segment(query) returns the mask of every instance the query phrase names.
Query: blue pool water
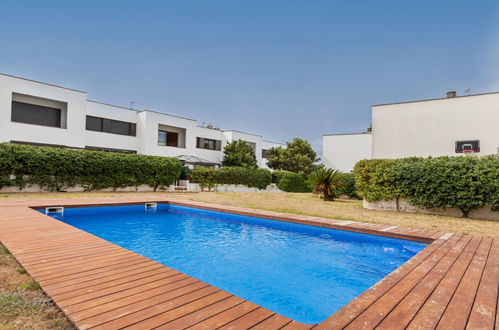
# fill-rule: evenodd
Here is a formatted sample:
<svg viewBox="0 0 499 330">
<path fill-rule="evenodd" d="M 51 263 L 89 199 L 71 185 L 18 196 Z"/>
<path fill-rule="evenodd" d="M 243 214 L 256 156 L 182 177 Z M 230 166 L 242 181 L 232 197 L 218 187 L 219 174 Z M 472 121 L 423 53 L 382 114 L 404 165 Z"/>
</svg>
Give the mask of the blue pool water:
<svg viewBox="0 0 499 330">
<path fill-rule="evenodd" d="M 405 240 L 292 223 L 165 204 L 158 204 L 157 211 L 145 210 L 144 205 L 74 208 L 66 208 L 63 215 L 49 214 L 55 218 L 201 280 L 275 312 L 304 323 L 319 323 L 395 269 L 424 248 L 427 244 Z"/>
</svg>

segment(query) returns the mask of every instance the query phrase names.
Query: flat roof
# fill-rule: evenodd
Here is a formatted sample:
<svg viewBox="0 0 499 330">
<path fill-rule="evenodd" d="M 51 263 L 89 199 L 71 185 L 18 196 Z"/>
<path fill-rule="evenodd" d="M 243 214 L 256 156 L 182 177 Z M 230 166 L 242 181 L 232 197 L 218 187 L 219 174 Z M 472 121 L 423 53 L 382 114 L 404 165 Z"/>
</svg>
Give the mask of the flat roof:
<svg viewBox="0 0 499 330">
<path fill-rule="evenodd" d="M 244 132 L 236 130 L 223 130 L 223 132 L 235 132 L 243 134 L 251 135 L 261 137 L 262 137 L 264 136 L 256 134 Z"/>
<path fill-rule="evenodd" d="M 276 142 L 275 141 L 263 140 L 263 142 L 271 143 L 275 144 L 284 145 L 282 146 L 286 145 L 286 143 Z"/>
<path fill-rule="evenodd" d="M 488 95 L 493 94 L 499 94 L 499 90 L 494 92 L 481 93 L 468 95 L 463 95 L 452 97 L 446 97 L 436 98 L 417 100 L 388 103 L 378 104 L 372 105 L 372 107 L 385 106 L 389 105 L 402 104 L 410 103 L 423 102 L 429 101 L 444 100 L 449 100 L 463 98 L 478 96 Z"/>
<path fill-rule="evenodd" d="M 344 133 L 328 134 L 323 134 L 323 136 L 334 136 L 351 135 L 365 135 L 372 134 L 372 132 L 362 132 L 358 133 Z"/>
<path fill-rule="evenodd" d="M 87 94 L 87 92 L 70 88 L 65 87 L 53 84 L 43 82 L 31 79 L 21 77 L 3 73 L 0 73 L 0 75 L 23 80 L 33 82 L 38 83 L 49 86 L 53 87 L 60 88 L 73 91 Z"/>
</svg>

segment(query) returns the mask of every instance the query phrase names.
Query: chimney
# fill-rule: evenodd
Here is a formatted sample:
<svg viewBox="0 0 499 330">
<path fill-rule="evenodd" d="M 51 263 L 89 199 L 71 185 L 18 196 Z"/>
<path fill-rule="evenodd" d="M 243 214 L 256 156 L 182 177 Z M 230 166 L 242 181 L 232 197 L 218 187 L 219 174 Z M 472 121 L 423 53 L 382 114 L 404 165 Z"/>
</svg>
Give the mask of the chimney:
<svg viewBox="0 0 499 330">
<path fill-rule="evenodd" d="M 446 97 L 449 98 L 453 98 L 457 96 L 456 91 L 449 91 L 446 93 Z"/>
</svg>

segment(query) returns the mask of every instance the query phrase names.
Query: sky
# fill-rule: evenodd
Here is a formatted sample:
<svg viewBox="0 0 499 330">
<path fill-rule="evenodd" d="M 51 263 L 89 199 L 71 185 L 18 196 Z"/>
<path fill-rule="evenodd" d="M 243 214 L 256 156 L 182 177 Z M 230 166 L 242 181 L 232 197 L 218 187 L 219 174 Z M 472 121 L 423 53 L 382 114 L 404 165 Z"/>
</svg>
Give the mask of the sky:
<svg viewBox="0 0 499 330">
<path fill-rule="evenodd" d="M 0 72 L 87 91 L 89 99 L 128 107 L 133 100 L 137 109 L 148 109 L 192 118 L 228 130 L 232 129 L 263 135 L 266 140 L 284 142 L 296 137 L 307 139 L 320 154 L 322 134 L 362 132 L 370 125 L 371 105 L 376 104 L 441 97 L 449 90 L 455 90 L 462 96 L 464 88 L 470 88 L 472 94 L 499 90 L 499 1 L 426 1 L 376 1 L 266 0 L 92 1 L 44 1 L 2 0 L 0 7 Z"/>
</svg>

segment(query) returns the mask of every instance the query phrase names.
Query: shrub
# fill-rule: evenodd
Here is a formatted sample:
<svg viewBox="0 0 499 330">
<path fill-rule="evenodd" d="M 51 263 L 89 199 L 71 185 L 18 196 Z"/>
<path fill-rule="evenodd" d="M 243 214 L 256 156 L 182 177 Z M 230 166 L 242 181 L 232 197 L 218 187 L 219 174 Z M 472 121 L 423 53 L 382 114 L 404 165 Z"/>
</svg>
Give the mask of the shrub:
<svg viewBox="0 0 499 330">
<path fill-rule="evenodd" d="M 287 192 L 311 192 L 311 189 L 307 181 L 307 177 L 301 174 L 285 171 L 274 171 L 272 174 L 275 182 L 280 190 Z"/>
<path fill-rule="evenodd" d="M 179 180 L 188 180 L 189 178 L 190 173 L 190 169 L 186 166 L 182 166 L 181 168 L 180 177 L 179 175 Z"/>
<path fill-rule="evenodd" d="M 132 186 L 149 185 L 155 189 L 173 184 L 180 174 L 181 164 L 177 159 L 155 156 L 115 153 L 108 152 L 45 147 L 36 147 L 4 143 L 0 143 L 0 185 L 17 185 L 20 189 L 31 184 L 36 184 L 45 189 L 52 191 L 60 191 L 80 185 L 87 190 L 91 190 Z"/>
<path fill-rule="evenodd" d="M 270 171 L 265 169 L 258 169 L 238 167 L 224 167 L 219 169 L 202 167 L 195 167 L 191 174 L 193 182 L 199 183 L 204 188 L 206 187 L 210 189 L 216 184 L 238 184 L 245 185 L 249 187 L 255 187 L 259 189 L 265 189 L 272 181 L 272 175 Z"/>
<path fill-rule="evenodd" d="M 466 217 L 470 211 L 489 204 L 496 211 L 499 207 L 499 157 L 491 155 L 484 157 L 450 157 L 424 158 L 410 158 L 391 160 L 382 159 L 366 160 L 359 161 L 355 166 L 354 170 L 357 190 L 360 196 L 371 202 L 383 199 L 387 200 L 395 198 L 397 200 L 402 197 L 407 199 L 413 205 L 426 208 L 445 208 L 456 207 L 460 209 Z"/>
<path fill-rule="evenodd" d="M 210 190 L 214 187 L 217 182 L 216 175 L 216 169 L 207 167 L 196 167 L 192 170 L 191 177 L 192 182 L 197 183 L 201 186 L 202 189 L 207 188 Z"/>
<path fill-rule="evenodd" d="M 319 195 L 323 197 L 324 201 L 331 201 L 335 199 L 338 195 L 338 189 L 341 184 L 341 174 L 339 171 L 327 168 L 322 168 L 310 174 L 309 178 L 309 182 L 313 189 L 314 194 Z"/>
<path fill-rule="evenodd" d="M 225 167 L 234 167 L 257 168 L 257 163 L 255 153 L 255 149 L 245 141 L 241 140 L 236 140 L 227 144 L 224 148 L 224 157 L 221 164 Z"/>
<path fill-rule="evenodd" d="M 355 183 L 354 173 L 350 172 L 351 173 L 341 173 L 340 175 L 339 182 L 340 184 L 338 188 L 337 187 L 337 192 L 338 196 L 346 195 L 350 198 L 359 199 L 359 197 L 356 192 Z"/>
</svg>

